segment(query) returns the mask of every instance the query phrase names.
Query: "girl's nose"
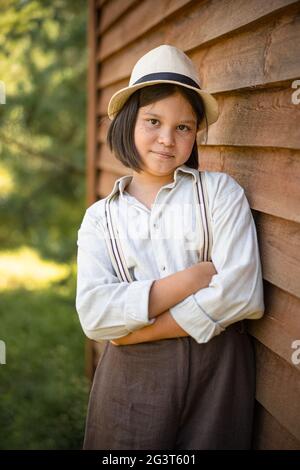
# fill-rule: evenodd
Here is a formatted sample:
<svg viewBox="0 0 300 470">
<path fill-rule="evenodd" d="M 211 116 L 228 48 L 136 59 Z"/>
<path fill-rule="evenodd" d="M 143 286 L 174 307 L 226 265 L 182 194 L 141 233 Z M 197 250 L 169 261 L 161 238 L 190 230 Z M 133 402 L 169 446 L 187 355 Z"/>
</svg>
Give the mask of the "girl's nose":
<svg viewBox="0 0 300 470">
<path fill-rule="evenodd" d="M 173 133 L 171 129 L 161 129 L 161 131 L 158 138 L 158 143 L 163 145 L 166 146 L 173 146 L 174 144 L 174 137 Z"/>
</svg>

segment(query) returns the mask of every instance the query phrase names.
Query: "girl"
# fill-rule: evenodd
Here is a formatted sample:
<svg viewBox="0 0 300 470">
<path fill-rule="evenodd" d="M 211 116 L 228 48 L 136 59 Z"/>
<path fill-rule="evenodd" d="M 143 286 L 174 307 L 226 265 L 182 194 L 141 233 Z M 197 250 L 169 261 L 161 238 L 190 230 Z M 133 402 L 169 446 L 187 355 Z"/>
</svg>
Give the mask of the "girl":
<svg viewBox="0 0 300 470">
<path fill-rule="evenodd" d="M 218 116 L 217 102 L 209 93 L 201 89 L 193 63 L 183 52 L 173 46 L 163 45 L 150 51 L 138 61 L 132 71 L 129 86 L 112 95 L 107 113 L 112 121 L 108 133 L 108 143 L 117 158 L 126 166 L 132 169 L 132 174 L 118 179 L 110 195 L 90 206 L 85 213 L 78 235 L 78 270 L 76 306 L 83 329 L 87 336 L 95 341 L 108 340 L 96 370 L 90 396 L 84 444 L 84 449 L 250 449 L 255 387 L 254 355 L 251 341 L 244 329 L 242 319 L 259 319 L 264 311 L 261 269 L 254 221 L 243 190 L 233 178 L 223 172 L 198 172 L 197 131 L 215 122 Z"/>
</svg>

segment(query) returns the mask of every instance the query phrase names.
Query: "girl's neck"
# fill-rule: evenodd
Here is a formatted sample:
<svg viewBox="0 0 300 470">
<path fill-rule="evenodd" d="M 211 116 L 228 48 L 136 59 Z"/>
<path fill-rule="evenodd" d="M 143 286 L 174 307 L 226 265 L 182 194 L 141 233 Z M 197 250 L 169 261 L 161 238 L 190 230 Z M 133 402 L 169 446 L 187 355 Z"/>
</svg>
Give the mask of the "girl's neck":
<svg viewBox="0 0 300 470">
<path fill-rule="evenodd" d="M 158 191 L 161 187 L 169 183 L 173 182 L 174 178 L 174 171 L 170 174 L 162 176 L 151 175 L 143 173 L 133 172 L 133 177 L 129 184 L 128 188 L 133 189 L 142 189 L 144 193 L 149 193 L 154 191 Z"/>
</svg>

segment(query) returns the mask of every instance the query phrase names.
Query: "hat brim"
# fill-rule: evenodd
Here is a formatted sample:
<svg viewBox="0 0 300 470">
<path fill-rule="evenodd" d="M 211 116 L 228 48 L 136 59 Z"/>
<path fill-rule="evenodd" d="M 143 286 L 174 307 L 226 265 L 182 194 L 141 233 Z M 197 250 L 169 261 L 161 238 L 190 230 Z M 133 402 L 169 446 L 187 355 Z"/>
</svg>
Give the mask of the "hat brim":
<svg viewBox="0 0 300 470">
<path fill-rule="evenodd" d="M 156 80 L 141 83 L 121 89 L 112 96 L 109 102 L 108 107 L 108 116 L 110 120 L 113 120 L 117 113 L 121 110 L 125 103 L 134 92 L 139 89 L 149 86 L 161 83 L 167 83 L 179 85 L 186 88 L 194 90 L 197 94 L 201 96 L 204 104 L 207 120 L 208 125 L 212 124 L 217 120 L 219 115 L 218 106 L 217 100 L 208 92 L 180 82 L 169 80 Z M 206 127 L 206 123 L 203 119 L 199 126 L 199 130 Z"/>
</svg>

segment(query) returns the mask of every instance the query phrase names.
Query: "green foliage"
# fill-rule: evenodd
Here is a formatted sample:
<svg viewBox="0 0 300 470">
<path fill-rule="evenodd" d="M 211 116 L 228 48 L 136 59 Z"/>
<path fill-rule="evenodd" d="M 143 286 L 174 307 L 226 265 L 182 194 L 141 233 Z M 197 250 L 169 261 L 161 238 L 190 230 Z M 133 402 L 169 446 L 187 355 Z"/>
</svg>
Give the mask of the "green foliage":
<svg viewBox="0 0 300 470">
<path fill-rule="evenodd" d="M 87 0 L 0 0 L 0 80 L 6 85 L 6 104 L 0 104 L 0 250 L 13 250 L 25 246 L 35 249 L 40 258 L 73 265 L 76 253 L 77 232 L 85 209 L 86 87 L 87 52 L 86 47 Z M 10 289 L 0 292 L 0 339 L 7 343 L 7 364 L 0 367 L 0 449 L 81 449 L 88 396 L 88 385 L 84 373 L 84 339 L 75 309 L 75 272 L 69 278 L 40 290 Z"/>
<path fill-rule="evenodd" d="M 0 300 L 1 320 L 1 338 L 6 342 L 6 364 L 0 367 L 0 449 L 81 449 L 82 445 L 88 395 L 88 384 L 84 374 L 84 346 L 83 335 L 79 335 L 78 320 L 74 314 L 74 276 L 64 286 L 54 285 L 48 289 L 32 292 L 24 290 L 2 292 Z"/>
<path fill-rule="evenodd" d="M 70 260 L 75 252 L 77 231 L 85 206 L 85 178 L 84 174 L 86 121 L 86 73 L 87 61 L 86 40 L 87 0 L 31 0 L 5 1 L 0 17 L 0 79 L 6 84 L 6 104 L 0 106 L 0 162 L 13 174 L 16 189 L 0 199 L 0 215 L 1 219 L 0 240 L 1 247 L 10 248 L 25 244 L 36 248 L 45 256 L 64 262 Z"/>
</svg>

